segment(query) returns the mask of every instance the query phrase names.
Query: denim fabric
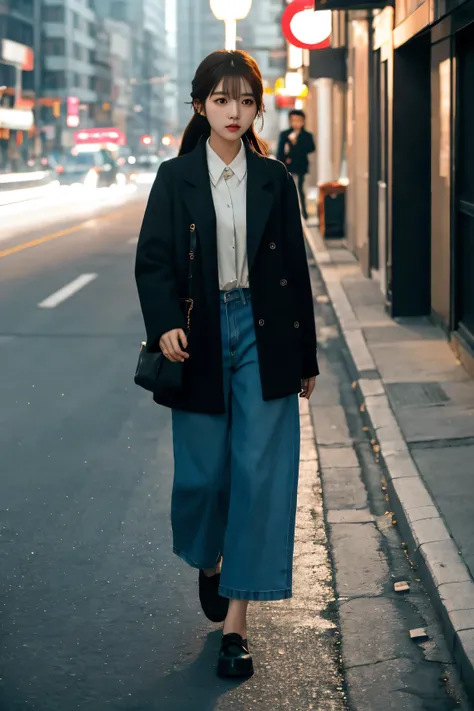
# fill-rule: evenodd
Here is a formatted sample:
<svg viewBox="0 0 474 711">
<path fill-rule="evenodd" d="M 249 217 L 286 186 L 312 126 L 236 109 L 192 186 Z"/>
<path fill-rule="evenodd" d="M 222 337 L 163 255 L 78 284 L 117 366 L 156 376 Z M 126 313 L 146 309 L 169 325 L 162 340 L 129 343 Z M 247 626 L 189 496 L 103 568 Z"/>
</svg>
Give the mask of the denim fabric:
<svg viewBox="0 0 474 711">
<path fill-rule="evenodd" d="M 254 324 L 249 289 L 236 289 L 221 293 L 221 319 L 226 415 L 211 415 L 173 410 L 173 436 L 175 467 L 171 513 L 174 552 L 195 568 L 213 568 L 222 553 L 223 560 L 219 593 L 225 597 L 246 600 L 276 600 L 292 597 L 292 571 L 300 441 L 298 395 L 266 402 L 262 398 Z"/>
</svg>

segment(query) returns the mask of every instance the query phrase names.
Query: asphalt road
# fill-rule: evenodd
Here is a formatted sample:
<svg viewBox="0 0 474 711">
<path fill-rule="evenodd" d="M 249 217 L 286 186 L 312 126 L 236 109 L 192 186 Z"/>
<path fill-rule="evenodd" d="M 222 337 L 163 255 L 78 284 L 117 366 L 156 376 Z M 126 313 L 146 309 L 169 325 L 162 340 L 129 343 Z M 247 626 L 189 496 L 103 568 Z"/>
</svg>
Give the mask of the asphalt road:
<svg viewBox="0 0 474 711">
<path fill-rule="evenodd" d="M 198 604 L 196 573 L 171 553 L 169 514 L 172 473 L 170 415 L 133 384 L 133 372 L 143 330 L 133 276 L 135 244 L 144 207 L 144 196 L 124 194 L 98 199 L 89 196 L 57 206 L 40 204 L 0 215 L 0 571 L 1 672 L 0 707 L 3 711 L 34 709 L 43 711 L 102 710 L 157 711 L 276 709 L 343 711 L 344 693 L 338 665 L 335 624 L 320 615 L 332 599 L 333 593 L 321 519 L 317 525 L 310 512 L 322 502 L 309 481 L 300 495 L 297 553 L 303 562 L 295 565 L 295 599 L 282 603 L 252 605 L 249 637 L 258 671 L 244 684 L 219 681 L 214 671 L 221 631 L 205 619 Z M 307 564 L 317 573 L 308 586 Z"/>
</svg>

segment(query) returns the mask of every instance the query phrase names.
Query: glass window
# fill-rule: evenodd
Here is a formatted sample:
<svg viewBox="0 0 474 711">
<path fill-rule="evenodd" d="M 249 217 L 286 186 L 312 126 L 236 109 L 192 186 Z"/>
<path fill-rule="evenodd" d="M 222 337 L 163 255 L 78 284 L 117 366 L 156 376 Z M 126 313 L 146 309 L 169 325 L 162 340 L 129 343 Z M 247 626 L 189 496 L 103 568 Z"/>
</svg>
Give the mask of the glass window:
<svg viewBox="0 0 474 711">
<path fill-rule="evenodd" d="M 45 73 L 44 81 L 46 89 L 63 89 L 66 85 L 66 77 L 64 71 L 49 71 Z"/>
<path fill-rule="evenodd" d="M 47 38 L 44 43 L 44 51 L 46 56 L 65 56 L 65 40 L 61 38 Z"/>
<path fill-rule="evenodd" d="M 64 22 L 65 17 L 64 12 L 64 7 L 60 5 L 45 5 L 43 8 L 43 15 L 44 21 L 49 22 L 56 22 L 60 23 Z"/>
</svg>

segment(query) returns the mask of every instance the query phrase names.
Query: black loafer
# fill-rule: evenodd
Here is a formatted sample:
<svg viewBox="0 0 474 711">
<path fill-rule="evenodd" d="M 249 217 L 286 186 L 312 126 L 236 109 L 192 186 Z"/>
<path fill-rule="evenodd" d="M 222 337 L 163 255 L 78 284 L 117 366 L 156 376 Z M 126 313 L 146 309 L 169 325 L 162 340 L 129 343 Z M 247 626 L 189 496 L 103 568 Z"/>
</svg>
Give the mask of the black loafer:
<svg viewBox="0 0 474 711">
<path fill-rule="evenodd" d="M 249 652 L 247 640 L 242 638 L 238 633 L 230 633 L 223 636 L 220 651 L 218 658 L 217 674 L 221 677 L 229 677 L 233 678 L 240 677 L 249 677 L 254 673 L 252 657 Z"/>
<path fill-rule="evenodd" d="M 206 576 L 201 569 L 199 572 L 199 597 L 202 609 L 207 618 L 213 622 L 223 622 L 226 618 L 229 606 L 229 599 L 221 596 L 218 591 L 220 580 L 220 572 L 210 577 Z"/>
</svg>

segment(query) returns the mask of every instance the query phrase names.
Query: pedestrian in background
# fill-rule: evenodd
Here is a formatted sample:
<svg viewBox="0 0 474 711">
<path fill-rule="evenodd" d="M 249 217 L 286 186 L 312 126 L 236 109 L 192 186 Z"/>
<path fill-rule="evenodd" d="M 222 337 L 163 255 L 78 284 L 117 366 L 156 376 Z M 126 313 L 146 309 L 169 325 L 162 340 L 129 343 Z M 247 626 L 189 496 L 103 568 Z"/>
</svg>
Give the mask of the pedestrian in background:
<svg viewBox="0 0 474 711">
<path fill-rule="evenodd" d="M 199 572 L 199 594 L 203 611 L 210 620 L 225 623 L 217 667 L 219 676 L 247 676 L 254 672 L 247 640 L 246 618 L 248 602 L 286 599 L 292 596 L 292 570 L 300 443 L 298 396 L 310 398 L 318 372 L 313 301 L 295 183 L 281 164 L 266 157 L 266 149 L 254 131 L 254 121 L 264 112 L 262 75 L 255 60 L 242 51 L 216 51 L 198 66 L 192 85 L 193 116 L 183 136 L 180 156 L 161 165 L 147 205 L 137 248 L 136 279 L 150 349 L 160 350 L 169 361 L 183 363 L 184 385 L 179 393 L 154 397 L 157 403 L 171 407 L 175 466 L 171 510 L 174 552 Z M 193 300 L 189 332 L 179 301 L 188 298 L 191 280 Z M 190 236 L 197 241 L 192 251 L 192 279 L 189 268 Z"/>
<path fill-rule="evenodd" d="M 279 142 L 277 153 L 277 159 L 285 164 L 292 175 L 294 176 L 297 183 L 303 217 L 307 219 L 306 199 L 304 189 L 305 176 L 309 171 L 309 164 L 308 155 L 315 151 L 315 144 L 312 134 L 304 128 L 306 117 L 303 110 L 291 110 L 289 114 L 290 129 L 281 132 Z"/>
</svg>

